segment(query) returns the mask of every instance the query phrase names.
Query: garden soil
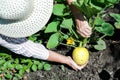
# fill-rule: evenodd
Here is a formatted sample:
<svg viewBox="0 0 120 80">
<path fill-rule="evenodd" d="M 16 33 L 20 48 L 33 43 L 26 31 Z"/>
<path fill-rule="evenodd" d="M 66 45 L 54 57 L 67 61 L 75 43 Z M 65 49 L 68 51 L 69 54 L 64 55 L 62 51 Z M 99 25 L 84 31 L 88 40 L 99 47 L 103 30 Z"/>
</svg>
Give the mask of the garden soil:
<svg viewBox="0 0 120 80">
<path fill-rule="evenodd" d="M 101 51 L 97 51 L 92 48 L 89 49 L 90 55 L 90 57 L 89 62 L 85 68 L 80 71 L 75 71 L 71 68 L 69 66 L 57 63 L 48 62 L 51 64 L 52 68 L 51 70 L 47 71 L 42 70 L 34 72 L 32 72 L 24 74 L 23 79 L 26 80 L 120 80 L 120 30 L 116 30 L 114 36 L 105 38 L 106 44 L 107 44 L 107 48 L 106 49 Z M 59 46 L 56 51 L 60 53 L 61 54 L 66 55 L 66 56 L 71 54 L 72 53 L 72 49 L 69 47 L 63 46 Z M 106 13 L 114 12 L 115 13 L 120 13 L 120 4 L 119 4 L 114 7 L 116 8 L 106 10 Z M 111 22 L 111 23 L 115 21 L 107 15 L 106 14 L 105 20 Z"/>
</svg>

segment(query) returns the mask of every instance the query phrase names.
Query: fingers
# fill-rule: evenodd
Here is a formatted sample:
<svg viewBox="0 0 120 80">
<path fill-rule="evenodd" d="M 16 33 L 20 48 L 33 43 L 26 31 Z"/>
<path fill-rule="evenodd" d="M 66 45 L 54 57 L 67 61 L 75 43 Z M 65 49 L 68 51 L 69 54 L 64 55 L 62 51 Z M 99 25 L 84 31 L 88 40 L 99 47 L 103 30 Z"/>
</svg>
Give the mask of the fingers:
<svg viewBox="0 0 120 80">
<path fill-rule="evenodd" d="M 73 68 L 73 69 L 77 71 L 82 69 L 86 66 L 88 62 L 85 64 L 80 66 L 75 63 L 69 55 L 68 57 L 69 63 L 68 64 L 69 66 Z"/>
<path fill-rule="evenodd" d="M 78 22 L 77 23 L 77 32 L 82 36 L 87 38 L 91 36 L 90 35 L 92 34 L 92 28 L 88 25 L 87 21 L 80 21 Z"/>
<path fill-rule="evenodd" d="M 75 63 L 74 67 L 72 68 L 77 71 L 80 70 L 81 70 L 86 67 L 87 63 L 83 65 L 80 66 Z"/>
<path fill-rule="evenodd" d="M 87 38 L 90 37 L 90 36 L 92 33 L 91 29 L 87 28 L 82 28 L 84 29 L 78 29 L 77 32 L 82 36 Z"/>
<path fill-rule="evenodd" d="M 87 62 L 83 65 L 79 66 L 79 70 L 83 69 L 85 67 L 87 67 L 85 66 L 89 63 Z"/>
<path fill-rule="evenodd" d="M 73 68 L 73 69 L 77 71 L 79 67 L 78 66 L 72 59 L 69 55 L 68 57 L 68 62 L 69 60 L 68 64 L 69 66 Z"/>
</svg>

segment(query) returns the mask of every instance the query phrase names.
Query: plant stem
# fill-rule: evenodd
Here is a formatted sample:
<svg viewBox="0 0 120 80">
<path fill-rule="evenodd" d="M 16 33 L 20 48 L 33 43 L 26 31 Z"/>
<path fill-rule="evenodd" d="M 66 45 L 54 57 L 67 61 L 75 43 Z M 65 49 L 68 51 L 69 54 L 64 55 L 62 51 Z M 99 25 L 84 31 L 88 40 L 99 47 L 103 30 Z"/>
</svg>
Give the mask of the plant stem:
<svg viewBox="0 0 120 80">
<path fill-rule="evenodd" d="M 72 45 L 68 45 L 63 43 L 60 43 L 61 45 L 68 46 L 75 48 L 77 46 Z"/>
<path fill-rule="evenodd" d="M 88 39 L 86 38 L 84 38 L 83 41 L 83 47 L 85 47 L 87 43 Z"/>
<path fill-rule="evenodd" d="M 100 39 L 104 38 L 106 35 L 104 35 L 100 37 Z"/>
<path fill-rule="evenodd" d="M 97 16 L 96 16 L 92 26 L 92 31 L 94 29 L 97 18 L 98 20 L 99 14 L 98 12 Z"/>
<path fill-rule="evenodd" d="M 85 47 L 87 43 L 88 39 L 87 41 L 87 38 L 85 38 L 81 41 L 80 42 L 78 47 Z"/>
<path fill-rule="evenodd" d="M 83 42 L 81 40 L 78 47 L 82 47 Z"/>
<path fill-rule="evenodd" d="M 79 37 L 78 36 L 72 28 L 70 29 L 78 40 Z"/>
</svg>

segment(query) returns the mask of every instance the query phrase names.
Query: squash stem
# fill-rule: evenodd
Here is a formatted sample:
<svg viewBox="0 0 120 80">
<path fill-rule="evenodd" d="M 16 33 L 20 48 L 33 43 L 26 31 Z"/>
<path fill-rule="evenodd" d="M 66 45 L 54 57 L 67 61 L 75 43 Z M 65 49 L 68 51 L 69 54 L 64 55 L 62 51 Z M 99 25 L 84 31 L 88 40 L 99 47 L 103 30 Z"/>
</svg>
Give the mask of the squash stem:
<svg viewBox="0 0 120 80">
<path fill-rule="evenodd" d="M 78 47 L 82 47 L 83 42 L 81 40 Z"/>
<path fill-rule="evenodd" d="M 81 41 L 80 42 L 78 47 L 85 47 L 87 43 L 87 38 L 85 38 Z"/>
<path fill-rule="evenodd" d="M 84 38 L 83 41 L 83 45 L 81 46 L 86 47 L 87 41 L 88 41 L 87 38 Z"/>
</svg>

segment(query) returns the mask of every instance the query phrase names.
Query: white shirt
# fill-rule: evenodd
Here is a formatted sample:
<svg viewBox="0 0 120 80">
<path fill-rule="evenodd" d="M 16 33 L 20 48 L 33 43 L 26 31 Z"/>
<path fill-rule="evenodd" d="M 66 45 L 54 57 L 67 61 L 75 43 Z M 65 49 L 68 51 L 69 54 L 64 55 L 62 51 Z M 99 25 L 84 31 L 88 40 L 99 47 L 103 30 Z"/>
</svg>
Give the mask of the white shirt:
<svg viewBox="0 0 120 80">
<path fill-rule="evenodd" d="M 0 45 L 7 48 L 13 52 L 17 54 L 19 54 L 27 57 L 31 57 L 39 59 L 46 60 L 48 58 L 49 54 L 48 50 L 41 44 L 32 42 L 33 41 L 28 40 L 25 38 L 12 38 L 1 35 L 0 36 Z"/>
</svg>

